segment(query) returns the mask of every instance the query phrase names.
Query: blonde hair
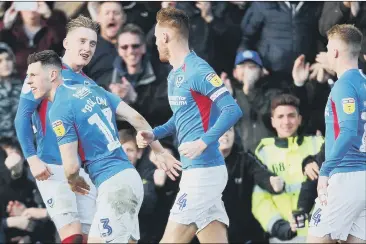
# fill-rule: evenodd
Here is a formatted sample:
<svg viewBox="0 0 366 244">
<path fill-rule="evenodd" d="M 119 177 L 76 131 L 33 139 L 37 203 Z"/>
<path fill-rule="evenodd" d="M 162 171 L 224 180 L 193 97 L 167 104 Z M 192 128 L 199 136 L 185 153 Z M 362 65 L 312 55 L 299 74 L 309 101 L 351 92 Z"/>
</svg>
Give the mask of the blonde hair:
<svg viewBox="0 0 366 244">
<path fill-rule="evenodd" d="M 189 18 L 185 12 L 181 10 L 175 8 L 169 7 L 165 8 L 163 8 L 158 11 L 157 15 L 156 20 L 159 25 L 168 27 L 176 29 L 182 36 L 187 38 L 188 40 L 189 34 Z"/>
<path fill-rule="evenodd" d="M 361 31 L 353 25 L 349 24 L 343 24 L 341 25 L 336 25 L 327 31 L 327 34 L 328 40 L 331 39 L 335 38 L 339 39 L 343 42 L 348 46 L 350 50 L 350 54 L 358 57 L 360 53 L 363 37 L 363 35 Z"/>
<path fill-rule="evenodd" d="M 98 33 L 99 29 L 99 24 L 91 19 L 82 15 L 79 15 L 77 18 L 70 20 L 66 26 L 66 28 L 67 34 L 77 28 L 83 27 L 86 28 L 90 29 Z"/>
</svg>

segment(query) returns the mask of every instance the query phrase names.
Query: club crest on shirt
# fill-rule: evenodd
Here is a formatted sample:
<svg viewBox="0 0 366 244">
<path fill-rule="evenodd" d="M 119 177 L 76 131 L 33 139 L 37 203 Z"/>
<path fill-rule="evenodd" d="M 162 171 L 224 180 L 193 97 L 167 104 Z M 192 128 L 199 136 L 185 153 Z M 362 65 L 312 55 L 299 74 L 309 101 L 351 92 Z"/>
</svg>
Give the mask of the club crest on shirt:
<svg viewBox="0 0 366 244">
<path fill-rule="evenodd" d="M 208 74 L 205 79 L 209 82 L 215 87 L 220 87 L 223 83 L 220 77 L 214 72 L 213 72 L 209 74 Z"/>
<path fill-rule="evenodd" d="M 62 121 L 60 120 L 56 120 L 56 121 L 52 123 L 52 127 L 55 133 L 58 137 L 61 137 L 65 135 L 65 128 Z"/>
<path fill-rule="evenodd" d="M 182 75 L 178 75 L 176 78 L 176 86 L 179 88 L 182 84 L 184 81 L 184 76 Z"/>
<path fill-rule="evenodd" d="M 351 114 L 355 112 L 355 99 L 353 98 L 344 98 L 343 100 L 342 98 L 342 103 L 343 111 L 347 114 Z"/>
</svg>

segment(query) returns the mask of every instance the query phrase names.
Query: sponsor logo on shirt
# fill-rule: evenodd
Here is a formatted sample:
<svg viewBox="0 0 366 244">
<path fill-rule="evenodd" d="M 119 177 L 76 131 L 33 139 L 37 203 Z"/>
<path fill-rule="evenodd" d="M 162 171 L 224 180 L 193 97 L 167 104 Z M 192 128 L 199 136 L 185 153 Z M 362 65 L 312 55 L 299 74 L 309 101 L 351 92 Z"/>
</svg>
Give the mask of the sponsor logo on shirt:
<svg viewBox="0 0 366 244">
<path fill-rule="evenodd" d="M 215 73 L 213 72 L 209 74 L 208 74 L 205 79 L 209 82 L 215 87 L 220 87 L 223 83 L 219 76 Z"/>
<path fill-rule="evenodd" d="M 355 99 L 353 98 L 344 98 L 343 100 L 342 98 L 342 103 L 343 111 L 347 114 L 351 114 L 355 112 Z"/>
<path fill-rule="evenodd" d="M 62 121 L 60 120 L 56 120 L 56 121 L 52 123 L 52 127 L 57 137 L 61 137 L 65 135 L 65 129 Z"/>
<path fill-rule="evenodd" d="M 180 96 L 169 96 L 169 104 L 171 105 L 180 106 L 187 105 L 187 102 L 186 97 Z"/>
</svg>

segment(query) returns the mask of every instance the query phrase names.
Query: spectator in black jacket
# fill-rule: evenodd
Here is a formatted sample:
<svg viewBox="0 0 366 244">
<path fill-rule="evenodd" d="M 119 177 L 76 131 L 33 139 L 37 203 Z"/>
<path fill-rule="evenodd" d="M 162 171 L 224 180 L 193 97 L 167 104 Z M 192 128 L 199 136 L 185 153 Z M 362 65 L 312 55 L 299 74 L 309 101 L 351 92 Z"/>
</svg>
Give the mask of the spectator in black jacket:
<svg viewBox="0 0 366 244">
<path fill-rule="evenodd" d="M 139 112 L 153 127 L 165 123 L 171 116 L 172 112 L 168 103 L 167 88 L 167 78 L 168 72 L 158 63 L 152 61 L 146 51 L 146 47 L 145 36 L 142 30 L 136 25 L 132 24 L 128 24 L 122 28 L 118 36 L 118 52 L 119 56 L 114 60 L 114 69 L 112 79 L 112 83 L 109 87 L 112 92 L 120 97 L 127 103 Z"/>
<path fill-rule="evenodd" d="M 326 32 L 333 26 L 337 24 L 353 24 L 360 29 L 364 36 L 366 36 L 366 3 L 362 1 L 340 1 L 338 2 L 332 1 L 324 3 L 323 10 L 321 16 L 319 20 L 319 29 L 322 36 L 326 37 Z M 363 39 L 362 49 L 359 60 L 360 67 L 366 74 L 366 38 Z M 318 57 L 325 62 L 324 57 Z"/>
<path fill-rule="evenodd" d="M 284 184 L 281 178 L 277 177 L 272 173 L 268 171 L 266 167 L 259 161 L 253 153 L 244 151 L 241 145 L 239 136 L 235 133 L 234 128 L 230 128 L 219 140 L 220 145 L 219 148 L 224 157 L 228 171 L 228 182 L 223 194 L 223 201 L 230 220 L 230 224 L 228 231 L 229 242 L 232 243 L 265 242 L 267 239 L 264 232 L 257 221 L 252 214 L 251 209 L 251 198 L 254 185 L 259 184 L 260 186 L 273 194 L 282 191 Z"/>
<path fill-rule="evenodd" d="M 55 228 L 52 222 L 48 217 L 41 197 L 34 182 L 28 178 L 28 170 L 18 147 L 16 143 L 10 140 L 6 140 L 2 138 L 0 148 L 5 150 L 6 158 L 5 162 L 0 159 L 0 223 L 1 227 L 4 231 L 6 243 L 16 243 L 20 242 L 27 243 L 31 242 L 34 243 L 38 242 L 43 243 L 51 243 L 55 241 Z M 44 216 L 39 216 L 40 212 Z M 37 217 L 35 213 L 39 214 Z"/>
<path fill-rule="evenodd" d="M 240 50 L 256 50 L 260 55 L 263 61 L 263 66 L 268 70 L 271 75 L 275 75 L 284 76 L 286 80 L 290 81 L 293 64 L 299 55 L 304 54 L 308 62 L 313 62 L 317 53 L 317 42 L 320 37 L 318 30 L 318 24 L 322 3 L 314 2 L 292 1 L 294 2 L 252 2 L 245 14 L 241 24 L 242 32 L 242 41 L 240 46 Z"/>
<path fill-rule="evenodd" d="M 309 64 L 306 64 L 303 56 L 298 57 L 293 65 L 293 77 L 290 81 L 274 80 L 272 76 L 268 76 L 258 53 L 254 51 L 248 50 L 243 52 L 238 52 L 235 61 L 235 67 L 233 73 L 234 79 L 229 79 L 226 74 L 221 74 L 222 79 L 232 92 L 242 110 L 244 111 L 244 115 L 236 126 L 239 130 L 243 145 L 245 149 L 254 151 L 259 141 L 265 137 L 272 137 L 274 133 L 271 123 L 271 110 L 270 105 L 271 99 L 277 95 L 284 93 L 291 93 L 298 97 L 301 102 L 300 109 L 305 118 L 304 119 L 306 122 L 307 118 L 308 102 L 307 91 L 305 84 L 309 75 Z M 276 87 L 276 83 L 282 83 L 292 84 L 282 88 Z"/>
<path fill-rule="evenodd" d="M 100 25 L 100 32 L 98 37 L 96 49 L 94 55 L 88 65 L 82 70 L 99 85 L 107 89 L 112 80 L 113 66 L 114 59 L 118 56 L 117 51 L 115 46 L 117 42 L 117 35 L 119 30 L 126 23 L 126 15 L 120 3 L 118 2 L 103 2 L 100 4 L 97 2 L 88 2 L 88 9 L 92 17 L 93 15 Z"/>
<path fill-rule="evenodd" d="M 214 68 L 217 73 L 220 73 L 224 68 L 227 61 L 227 57 L 223 55 L 224 50 L 233 50 L 228 47 L 232 46 L 236 47 L 238 43 L 232 38 L 235 34 L 235 28 L 229 28 L 230 26 L 224 20 L 222 13 L 223 9 L 219 9 L 216 14 L 215 11 L 216 3 L 207 1 L 208 2 L 162 2 L 162 8 L 170 6 L 183 10 L 189 16 L 190 22 L 190 28 L 189 45 L 191 49 L 197 53 L 197 55 L 204 59 Z M 157 50 L 155 44 L 154 27 L 147 33 L 147 44 L 149 49 L 153 55 L 157 55 Z"/>
</svg>

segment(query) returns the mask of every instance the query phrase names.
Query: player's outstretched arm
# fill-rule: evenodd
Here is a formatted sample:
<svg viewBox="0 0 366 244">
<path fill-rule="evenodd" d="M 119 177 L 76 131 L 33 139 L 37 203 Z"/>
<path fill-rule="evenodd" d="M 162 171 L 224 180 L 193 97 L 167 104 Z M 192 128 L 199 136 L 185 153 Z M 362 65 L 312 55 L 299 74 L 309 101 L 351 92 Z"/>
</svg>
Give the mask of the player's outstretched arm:
<svg viewBox="0 0 366 244">
<path fill-rule="evenodd" d="M 179 176 L 177 170 L 181 170 L 181 163 L 174 158 L 173 156 L 166 152 L 162 146 L 159 141 L 153 141 L 150 145 L 157 158 L 158 163 L 157 167 L 164 169 L 168 176 L 173 180 L 175 180 L 175 176 Z M 116 109 L 116 114 L 123 119 L 131 124 L 138 132 L 142 131 L 149 132 L 153 131 L 151 127 L 144 117 L 140 115 L 137 111 L 132 108 L 127 104 L 125 102 L 121 101 Z"/>
</svg>

